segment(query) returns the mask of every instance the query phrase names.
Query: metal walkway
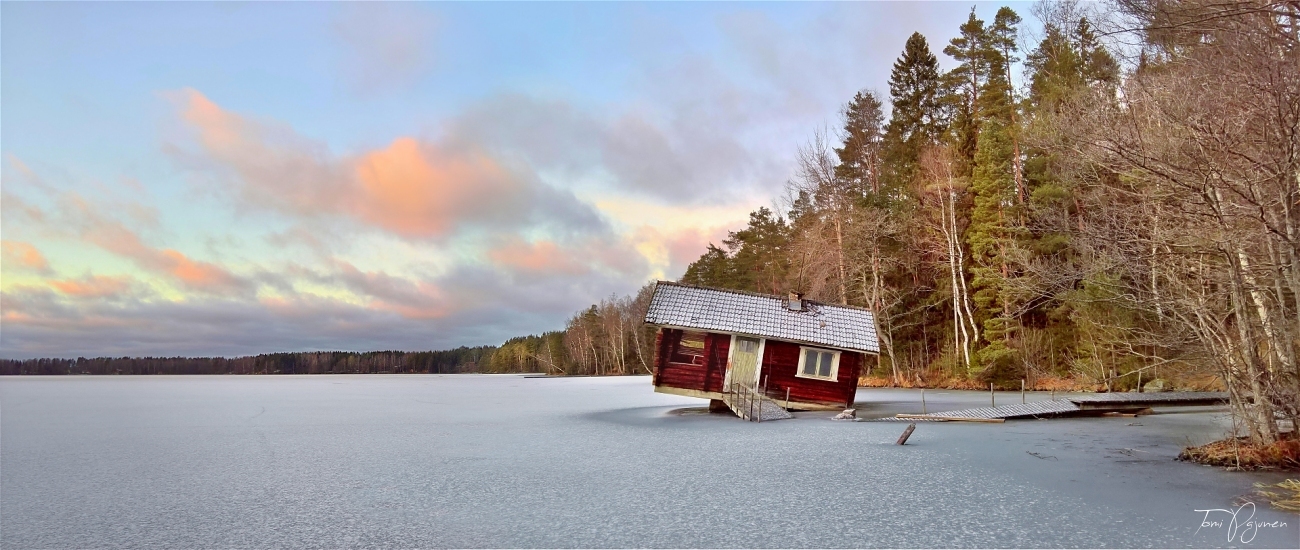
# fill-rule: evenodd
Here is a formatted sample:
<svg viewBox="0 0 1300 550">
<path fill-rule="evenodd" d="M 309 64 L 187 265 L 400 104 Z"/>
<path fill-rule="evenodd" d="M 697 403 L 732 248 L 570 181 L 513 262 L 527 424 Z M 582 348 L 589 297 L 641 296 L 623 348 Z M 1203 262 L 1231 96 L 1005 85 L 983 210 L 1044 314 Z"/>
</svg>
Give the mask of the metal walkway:
<svg viewBox="0 0 1300 550">
<path fill-rule="evenodd" d="M 899 418 L 922 420 L 982 420 L 1043 418 L 1140 409 L 1156 406 L 1190 406 L 1223 404 L 1228 402 L 1228 395 L 1224 392 L 1190 392 L 1134 393 L 1113 393 L 1091 394 L 1030 403 L 985 407 L 939 412 L 920 415 L 908 414 L 895 416 Z"/>
</svg>

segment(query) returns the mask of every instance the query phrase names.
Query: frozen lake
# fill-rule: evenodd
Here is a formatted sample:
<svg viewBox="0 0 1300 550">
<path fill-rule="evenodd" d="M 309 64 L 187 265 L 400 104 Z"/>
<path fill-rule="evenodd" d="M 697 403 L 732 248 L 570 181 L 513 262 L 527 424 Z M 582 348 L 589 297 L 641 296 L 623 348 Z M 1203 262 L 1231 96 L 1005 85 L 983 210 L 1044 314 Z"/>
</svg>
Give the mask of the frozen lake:
<svg viewBox="0 0 1300 550">
<path fill-rule="evenodd" d="M 1252 482 L 1284 480 L 1282 475 L 1234 473 L 1172 461 L 1181 446 L 1223 437 L 1228 422 L 1218 409 L 1191 409 L 1148 417 L 1015 421 L 1003 424 L 919 423 L 907 446 L 893 446 L 905 423 L 829 422 L 830 413 L 799 413 L 796 419 L 758 424 L 700 412 L 704 401 L 653 393 L 647 377 L 546 379 L 480 375 L 360 375 L 356 376 L 0 377 L 0 544 L 3 548 L 682 547 L 1300 547 L 1300 516 L 1259 508 L 1252 519 L 1285 522 L 1287 527 L 1235 528 L 1227 512 L 1211 512 L 1204 528 L 1205 509 L 1234 509 L 1233 497 L 1250 492 Z M 863 417 L 920 411 L 918 391 L 861 389 L 857 395 Z M 988 393 L 929 391 L 929 412 L 988 404 Z M 999 394 L 999 403 L 1019 401 L 1019 394 Z M 1248 507 L 1236 517 L 1244 525 L 1252 512 Z"/>
</svg>

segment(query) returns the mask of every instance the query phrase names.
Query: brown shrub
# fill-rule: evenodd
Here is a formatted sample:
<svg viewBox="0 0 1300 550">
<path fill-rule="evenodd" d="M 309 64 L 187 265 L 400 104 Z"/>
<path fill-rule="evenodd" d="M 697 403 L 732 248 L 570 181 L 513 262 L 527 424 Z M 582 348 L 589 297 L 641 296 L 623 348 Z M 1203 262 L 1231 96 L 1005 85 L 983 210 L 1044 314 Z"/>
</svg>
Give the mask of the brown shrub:
<svg viewBox="0 0 1300 550">
<path fill-rule="evenodd" d="M 1195 447 L 1187 447 L 1177 457 L 1182 460 L 1242 470 L 1275 470 L 1300 471 L 1300 437 L 1293 431 L 1281 435 L 1278 441 L 1267 445 L 1252 445 L 1247 437 L 1230 438 Z"/>
</svg>

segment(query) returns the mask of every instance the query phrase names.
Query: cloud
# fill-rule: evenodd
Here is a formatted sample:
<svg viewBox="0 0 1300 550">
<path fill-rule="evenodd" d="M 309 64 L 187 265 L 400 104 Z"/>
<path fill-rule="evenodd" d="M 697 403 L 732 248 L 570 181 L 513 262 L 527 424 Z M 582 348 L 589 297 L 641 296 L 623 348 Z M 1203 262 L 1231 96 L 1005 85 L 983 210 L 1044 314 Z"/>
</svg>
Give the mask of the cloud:
<svg viewBox="0 0 1300 550">
<path fill-rule="evenodd" d="M 51 272 L 47 259 L 36 247 L 26 242 L 3 240 L 0 244 L 0 250 L 5 265 L 44 274 Z"/>
<path fill-rule="evenodd" d="M 423 145 L 412 138 L 398 138 L 386 149 L 369 153 L 355 161 L 358 200 L 355 206 L 354 216 L 399 235 L 414 237 L 448 234 L 460 219 L 490 219 L 503 201 L 506 211 L 518 206 L 509 204 L 526 193 L 527 189 L 491 159 L 477 152 L 447 152 Z"/>
<path fill-rule="evenodd" d="M 454 311 L 454 306 L 445 296 L 436 283 L 425 280 L 413 280 L 392 276 L 382 272 L 363 272 L 351 264 L 337 259 L 334 264 L 337 271 L 329 279 L 343 284 L 350 290 L 371 298 L 368 305 L 371 309 L 394 312 L 411 319 L 429 319 L 446 317 Z"/>
<path fill-rule="evenodd" d="M 245 355 L 273 351 L 327 350 L 416 349 L 422 331 L 430 349 L 442 340 L 428 337 L 429 327 L 405 321 L 402 317 L 335 300 L 308 296 L 291 298 L 279 306 L 257 302 L 199 297 L 183 301 L 126 299 L 118 300 L 87 298 L 70 301 L 53 292 L 30 289 L 8 289 L 0 294 L 5 329 L 0 334 L 0 356 L 11 358 L 99 356 Z"/>
<path fill-rule="evenodd" d="M 68 190 L 52 198 L 49 211 L 25 205 L 42 224 L 34 230 L 74 247 L 102 249 L 136 264 L 146 272 L 140 278 L 86 274 L 80 277 L 47 278 L 39 284 L 11 284 L 0 292 L 5 330 L 0 335 L 0 356 L 14 357 L 88 355 L 226 355 L 302 349 L 424 349 L 499 342 L 516 335 L 561 327 L 574 310 L 642 282 L 646 261 L 618 235 L 585 233 L 527 240 L 506 232 L 487 236 L 488 246 L 424 274 L 418 269 L 420 257 L 376 268 L 341 258 L 327 247 L 318 247 L 319 261 L 304 266 L 268 257 L 269 266 L 247 267 L 241 276 L 222 264 L 196 259 L 176 249 L 152 244 L 160 235 L 145 236 L 130 225 L 140 222 L 116 209 L 110 212 L 90 198 Z M 303 227 L 293 226 L 267 238 L 289 241 L 305 238 Z M 153 292 L 148 283 L 156 278 L 173 284 L 182 294 Z M 405 243 L 414 251 L 419 251 L 420 243 Z M 9 245 L 10 256 L 20 248 Z"/>
<path fill-rule="evenodd" d="M 338 61 L 338 68 L 347 85 L 362 96 L 392 89 L 409 87 L 417 83 L 429 73 L 434 61 L 434 43 L 437 21 L 432 15 L 422 12 L 416 5 L 393 3 L 347 4 L 333 26 L 333 30 L 343 46 Z"/>
<path fill-rule="evenodd" d="M 557 174 L 568 180 L 597 180 L 601 186 L 672 204 L 704 203 L 735 199 L 737 194 L 755 188 L 755 181 L 764 178 L 752 168 L 766 164 L 727 127 L 676 119 L 664 120 L 653 111 L 629 109 L 609 115 L 581 109 L 566 101 L 541 99 L 519 94 L 502 94 L 473 105 L 450 122 L 449 135 L 458 142 L 472 143 L 502 157 L 519 158 L 540 172 Z"/>
<path fill-rule="evenodd" d="M 659 269 L 655 276 L 661 278 L 673 278 L 684 273 L 688 265 L 698 259 L 710 243 L 721 245 L 722 240 L 727 238 L 729 231 L 735 229 L 730 226 L 661 228 L 647 225 L 638 228 L 630 239 L 641 254 L 651 259 Z"/>
<path fill-rule="evenodd" d="M 108 207 L 91 201 L 76 192 L 65 192 L 55 197 L 54 206 L 48 211 L 9 195 L 5 195 L 6 225 L 22 218 L 24 230 L 33 230 L 47 237 L 70 239 L 92 245 L 131 261 L 147 271 L 164 275 L 184 289 L 206 293 L 235 294 L 253 290 L 253 283 L 216 264 L 194 259 L 175 249 L 155 247 L 145 243 L 139 234 L 121 222 L 104 214 Z M 25 242 L 5 240 L 2 244 L 4 264 L 50 276 L 54 273 L 44 255 L 33 245 Z M 83 294 L 76 285 L 81 284 L 84 291 L 86 282 L 77 283 L 70 280 L 50 283 L 67 294 Z M 115 205 L 113 209 L 126 212 L 129 217 L 139 220 L 138 212 L 152 210 L 137 204 Z M 147 216 L 143 223 L 152 224 L 157 221 Z M 102 289 L 108 280 L 96 279 Z"/>
<path fill-rule="evenodd" d="M 542 241 L 529 243 L 517 238 L 488 251 L 488 256 L 494 264 L 520 272 L 547 274 L 565 274 L 577 276 L 589 272 L 589 267 L 581 263 L 567 251 L 563 251 L 552 241 Z"/>
<path fill-rule="evenodd" d="M 622 282 L 604 277 L 589 279 L 538 277 L 516 279 L 495 270 L 462 265 L 436 284 L 344 268 L 326 275 L 368 293 L 362 304 L 343 298 L 301 292 L 255 300 L 198 294 L 176 302 L 153 295 L 71 296 L 43 287 L 12 287 L 0 292 L 0 308 L 4 329 L 0 334 L 0 358 L 99 356 L 230 356 L 285 351 L 349 350 L 354 351 L 447 349 L 462 345 L 498 344 L 508 338 L 560 327 L 572 313 L 613 292 L 622 292 Z"/>
<path fill-rule="evenodd" d="M 83 241 L 130 260 L 143 269 L 165 275 L 187 290 L 209 293 L 232 294 L 248 292 L 254 288 L 251 282 L 216 264 L 193 259 L 178 250 L 158 248 L 146 244 L 137 233 L 119 222 L 103 215 L 96 206 L 75 193 L 68 193 L 62 202 L 59 216 L 62 220 L 61 225 L 74 230 Z"/>
<path fill-rule="evenodd" d="M 3 215 L 4 224 L 11 227 L 15 225 L 24 226 L 43 225 L 46 221 L 43 210 L 12 194 L 6 192 L 0 195 L 0 211 Z"/>
<path fill-rule="evenodd" d="M 463 229 L 476 227 L 501 230 L 538 225 L 573 231 L 601 230 L 604 222 L 571 193 L 545 186 L 524 170 L 509 167 L 479 148 L 457 142 L 432 143 L 411 137 L 397 137 L 387 147 L 351 156 L 333 156 L 324 146 L 301 137 L 288 128 L 252 120 L 223 109 L 198 91 L 188 89 L 176 94 L 183 119 L 197 131 L 203 157 L 216 165 L 209 167 L 232 174 L 236 197 L 242 205 L 275 211 L 297 218 L 318 219 L 340 216 L 409 239 L 444 239 Z"/>
<path fill-rule="evenodd" d="M 68 296 L 80 298 L 104 298 L 116 296 L 126 291 L 131 285 L 131 279 L 127 277 L 114 277 L 89 275 L 78 279 L 53 280 L 48 283 L 52 288 Z"/>
<path fill-rule="evenodd" d="M 600 273 L 631 278 L 643 277 L 650 271 L 646 258 L 637 252 L 635 245 L 624 237 L 597 238 L 593 237 L 559 243 L 549 240 L 525 241 L 516 237 L 508 239 L 487 250 L 486 254 L 492 264 L 513 274 L 528 277 L 542 275 L 558 277 L 565 276 L 575 278 Z"/>
<path fill-rule="evenodd" d="M 890 65 L 913 30 L 925 32 L 937 52 L 966 14 L 948 4 L 914 3 L 823 4 L 789 18 L 786 8 L 702 6 L 686 22 L 672 6 L 610 7 L 620 20 L 590 19 L 610 26 L 557 49 L 529 40 L 494 41 L 516 28 L 481 16 L 446 22 L 447 37 L 422 5 L 343 5 L 334 26 L 338 83 L 361 96 L 393 94 L 382 103 L 348 101 L 304 72 L 288 80 L 303 86 L 241 89 L 245 100 L 279 102 L 287 97 L 322 108 L 312 127 L 334 127 L 330 137 L 345 143 L 391 130 L 384 140 L 342 150 L 259 112 L 233 110 L 193 89 L 170 93 L 184 136 L 163 145 L 198 188 L 187 196 L 152 158 L 122 158 L 117 166 L 33 152 L 6 156 L 3 206 L 4 254 L 8 285 L 0 291 L 0 355 L 224 355 L 315 349 L 431 349 L 500 342 L 508 337 L 561 328 L 566 318 L 605 296 L 631 293 L 651 276 L 676 277 L 711 243 L 744 226 L 746 213 L 775 197 L 792 171 L 795 148 L 819 126 L 835 126 L 836 110 L 863 86 L 883 89 Z M 95 140 L 126 135 L 104 117 L 82 117 L 73 131 Z M 381 115 L 361 125 L 338 111 L 359 108 L 393 114 L 422 131 L 382 129 L 392 121 Z M 440 65 L 438 42 L 470 36 L 494 47 L 456 50 L 457 62 Z M 103 250 L 125 260 L 128 276 L 104 276 Z M 22 244 L 51 253 L 61 275 L 20 249 Z M 535 48 L 524 57 L 547 63 L 520 69 L 518 47 Z M 36 282 L 10 272 L 44 268 Z M 418 88 L 422 96 L 413 102 L 397 92 Z M 551 37 L 541 24 L 531 36 Z M 428 87 L 436 68 L 440 86 Z"/>
<path fill-rule="evenodd" d="M 17 171 L 21 181 L 27 186 L 45 191 L 48 191 L 52 189 L 51 185 L 22 160 L 13 154 L 8 154 L 6 157 L 8 161 L 8 165 Z"/>
<path fill-rule="evenodd" d="M 148 250 L 146 255 L 134 258 L 140 263 L 158 268 L 172 275 L 192 289 L 205 290 L 217 290 L 243 288 L 247 286 L 245 282 L 220 266 L 205 262 L 192 260 L 177 250 L 166 249 L 160 251 Z"/>
<path fill-rule="evenodd" d="M 793 172 L 796 148 L 817 128 L 838 126 L 838 111 L 862 88 L 885 90 L 891 64 L 915 28 L 898 21 L 919 21 L 924 32 L 928 27 L 956 29 L 962 15 L 939 3 L 826 4 L 810 18 L 782 19 L 764 7 L 721 10 L 710 22 L 718 34 L 718 48 L 695 48 L 677 23 L 638 18 L 635 31 L 652 37 L 633 41 L 625 102 L 608 104 L 523 93 L 501 93 L 470 105 L 448 123 L 450 139 L 487 149 L 498 158 L 520 158 L 540 173 L 553 173 L 569 181 L 594 182 L 602 188 L 665 204 L 714 205 L 775 196 Z"/>
</svg>

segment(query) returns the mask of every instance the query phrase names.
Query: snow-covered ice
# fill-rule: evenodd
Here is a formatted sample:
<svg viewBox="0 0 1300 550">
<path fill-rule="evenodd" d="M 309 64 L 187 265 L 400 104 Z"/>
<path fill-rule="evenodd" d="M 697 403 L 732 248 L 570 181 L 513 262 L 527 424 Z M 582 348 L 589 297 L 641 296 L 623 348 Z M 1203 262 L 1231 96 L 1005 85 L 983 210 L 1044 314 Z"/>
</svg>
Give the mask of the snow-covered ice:
<svg viewBox="0 0 1300 550">
<path fill-rule="evenodd" d="M 1227 512 L 1215 513 L 1224 527 L 1201 527 L 1205 509 L 1235 509 L 1233 497 L 1251 492 L 1252 482 L 1283 480 L 1283 475 L 1233 473 L 1173 461 L 1181 446 L 1223 437 L 1228 424 L 1219 410 L 1204 408 L 1146 417 L 1011 421 L 1004 424 L 920 423 L 905 447 L 892 444 L 906 424 L 827 421 L 835 412 L 797 414 L 795 419 L 758 424 L 704 411 L 705 401 L 653 393 L 647 377 L 547 379 L 480 375 L 358 375 L 354 376 L 0 377 L 0 546 L 7 548 L 676 547 L 1300 547 L 1300 516 L 1259 508 L 1252 519 L 1286 522 L 1288 526 L 1259 528 L 1252 539 L 1239 528 L 1230 542 Z M 857 396 L 859 418 L 920 411 L 919 391 L 862 389 Z M 987 405 L 988 393 L 929 391 L 928 411 Z M 998 394 L 999 402 L 1018 402 L 1019 394 Z"/>
</svg>

